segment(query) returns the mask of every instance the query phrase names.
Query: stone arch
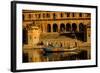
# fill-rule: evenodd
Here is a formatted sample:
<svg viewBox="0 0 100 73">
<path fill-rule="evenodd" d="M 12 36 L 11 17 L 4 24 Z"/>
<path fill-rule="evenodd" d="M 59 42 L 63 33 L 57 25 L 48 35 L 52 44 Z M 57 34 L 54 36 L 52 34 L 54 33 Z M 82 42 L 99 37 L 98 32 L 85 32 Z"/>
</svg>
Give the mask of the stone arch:
<svg viewBox="0 0 100 73">
<path fill-rule="evenodd" d="M 76 23 L 72 23 L 72 31 L 77 31 L 77 27 Z"/>
<path fill-rule="evenodd" d="M 54 24 L 53 25 L 53 32 L 57 32 L 58 31 L 58 27 L 56 23 Z"/>
<path fill-rule="evenodd" d="M 60 31 L 63 32 L 65 31 L 65 26 L 62 22 L 60 26 Z"/>
<path fill-rule="evenodd" d="M 47 32 L 51 32 L 51 25 L 49 23 L 47 26 Z"/>
<path fill-rule="evenodd" d="M 71 31 L 71 25 L 72 24 L 68 23 L 66 25 L 66 31 Z"/>
</svg>

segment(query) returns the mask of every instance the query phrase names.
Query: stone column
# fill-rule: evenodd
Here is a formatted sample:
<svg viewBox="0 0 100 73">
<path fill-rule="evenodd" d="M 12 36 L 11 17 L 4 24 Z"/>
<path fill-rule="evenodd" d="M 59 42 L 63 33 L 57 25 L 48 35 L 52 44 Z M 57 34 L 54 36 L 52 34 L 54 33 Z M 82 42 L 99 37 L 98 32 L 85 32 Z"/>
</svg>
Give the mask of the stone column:
<svg viewBox="0 0 100 73">
<path fill-rule="evenodd" d="M 44 22 L 43 24 L 43 33 L 47 32 L 46 31 L 46 26 Z"/>
<path fill-rule="evenodd" d="M 79 32 L 79 23 L 78 22 L 76 23 L 77 27 L 77 31 Z"/>
<path fill-rule="evenodd" d="M 81 20 L 77 20 L 77 29 L 79 32 L 79 26 L 81 22 L 82 24 L 82 21 Z"/>
<path fill-rule="evenodd" d="M 60 32 L 60 24 L 58 24 L 58 32 Z"/>
<path fill-rule="evenodd" d="M 51 32 L 53 32 L 53 24 L 49 24 L 51 25 Z"/>
</svg>

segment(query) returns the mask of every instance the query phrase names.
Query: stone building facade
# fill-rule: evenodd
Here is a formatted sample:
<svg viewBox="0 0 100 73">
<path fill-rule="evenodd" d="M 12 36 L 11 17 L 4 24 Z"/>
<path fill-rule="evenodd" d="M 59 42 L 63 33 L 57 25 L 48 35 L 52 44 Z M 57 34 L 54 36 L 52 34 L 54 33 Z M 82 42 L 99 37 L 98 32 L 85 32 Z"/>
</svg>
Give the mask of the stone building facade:
<svg viewBox="0 0 100 73">
<path fill-rule="evenodd" d="M 75 42 L 77 38 L 78 45 L 81 46 L 85 44 L 86 46 L 90 46 L 91 38 L 91 15 L 90 13 L 74 12 L 61 12 L 57 11 L 59 12 L 49 11 L 41 11 L 27 10 L 23 10 L 22 16 L 23 24 L 22 22 L 23 30 L 23 41 L 24 47 L 23 45 L 24 52 L 27 52 L 25 49 L 26 47 L 32 49 L 30 48 L 35 47 L 32 45 L 35 45 L 41 42 L 45 45 L 52 44 L 53 46 L 60 47 L 67 47 L 68 49 L 69 45 L 71 46 L 75 46 Z M 28 52 L 31 56 L 33 54 Z M 32 52 L 31 50 L 30 52 Z"/>
</svg>

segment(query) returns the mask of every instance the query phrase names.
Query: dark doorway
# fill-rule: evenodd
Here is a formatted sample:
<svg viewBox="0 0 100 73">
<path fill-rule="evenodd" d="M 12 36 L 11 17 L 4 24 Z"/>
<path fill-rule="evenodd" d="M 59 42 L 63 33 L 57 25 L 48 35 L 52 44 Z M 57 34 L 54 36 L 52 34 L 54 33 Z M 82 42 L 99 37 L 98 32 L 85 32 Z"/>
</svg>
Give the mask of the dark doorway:
<svg viewBox="0 0 100 73">
<path fill-rule="evenodd" d="M 63 32 L 65 31 L 65 25 L 62 23 L 60 26 L 60 31 Z"/>
<path fill-rule="evenodd" d="M 51 25 L 49 23 L 47 26 L 47 32 L 51 32 Z"/>
<path fill-rule="evenodd" d="M 71 31 L 71 26 L 68 22 L 66 25 L 66 32 Z"/>
<path fill-rule="evenodd" d="M 53 24 L 53 32 L 57 32 L 58 31 L 58 27 L 57 24 Z"/>
<path fill-rule="evenodd" d="M 72 31 L 76 32 L 77 30 L 77 26 L 74 22 L 72 25 Z"/>
</svg>

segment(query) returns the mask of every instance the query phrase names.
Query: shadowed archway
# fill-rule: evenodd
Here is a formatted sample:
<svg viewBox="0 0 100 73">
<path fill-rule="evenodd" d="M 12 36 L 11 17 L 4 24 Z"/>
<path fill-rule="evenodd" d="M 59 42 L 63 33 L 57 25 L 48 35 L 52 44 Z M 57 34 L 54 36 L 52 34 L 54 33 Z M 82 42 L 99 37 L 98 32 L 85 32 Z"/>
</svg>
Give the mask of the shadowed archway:
<svg viewBox="0 0 100 73">
<path fill-rule="evenodd" d="M 71 25 L 72 24 L 68 23 L 66 25 L 66 32 L 71 31 Z"/>
<path fill-rule="evenodd" d="M 60 31 L 63 32 L 65 31 L 65 25 L 62 23 L 60 26 Z"/>
<path fill-rule="evenodd" d="M 75 31 L 73 32 L 77 31 L 77 27 L 76 23 L 73 23 L 72 26 L 72 31 Z"/>
<path fill-rule="evenodd" d="M 47 32 L 51 32 L 51 25 L 49 23 L 47 26 Z"/>
<path fill-rule="evenodd" d="M 53 25 L 53 32 L 58 32 L 58 27 L 56 23 L 54 24 Z"/>
</svg>

